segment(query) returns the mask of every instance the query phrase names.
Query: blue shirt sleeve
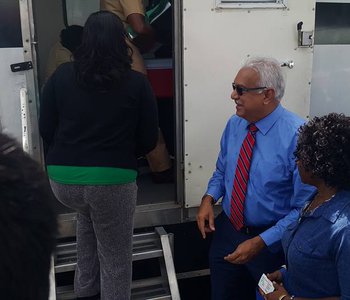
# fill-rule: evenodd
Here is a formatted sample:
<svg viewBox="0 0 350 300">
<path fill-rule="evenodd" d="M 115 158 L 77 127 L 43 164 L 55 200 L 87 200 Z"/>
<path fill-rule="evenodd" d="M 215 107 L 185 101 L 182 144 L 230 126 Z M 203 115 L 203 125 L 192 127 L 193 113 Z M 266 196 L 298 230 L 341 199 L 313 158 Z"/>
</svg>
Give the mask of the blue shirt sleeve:
<svg viewBox="0 0 350 300">
<path fill-rule="evenodd" d="M 336 250 L 336 264 L 341 295 L 341 299 L 350 299 L 350 287 L 349 283 L 350 275 L 350 267 L 349 269 L 350 263 L 350 229 L 349 225 L 339 232 L 339 244 L 338 242 L 335 248 Z"/>
<path fill-rule="evenodd" d="M 299 215 L 300 209 L 304 206 L 305 200 L 309 198 L 310 194 L 314 192 L 315 188 L 304 184 L 301 181 L 297 168 L 296 168 L 293 173 L 294 193 L 291 199 L 291 205 L 292 209 L 286 216 L 278 221 L 275 225 L 259 235 L 261 236 L 267 246 L 271 246 L 275 243 L 281 240 L 283 234 L 287 226 L 297 219 Z"/>
<path fill-rule="evenodd" d="M 281 240 L 283 234 L 287 226 L 296 220 L 299 216 L 300 209 L 304 206 L 305 202 L 315 190 L 315 188 L 309 185 L 303 184 L 301 180 L 295 160 L 294 153 L 293 153 L 296 146 L 297 140 L 297 136 L 296 135 L 293 143 L 291 143 L 292 154 L 289 159 L 291 168 L 293 185 L 293 194 L 290 201 L 290 205 L 291 209 L 289 213 L 284 217 L 278 221 L 275 225 L 259 235 L 264 241 L 267 246 L 271 246 L 277 242 Z"/>
</svg>

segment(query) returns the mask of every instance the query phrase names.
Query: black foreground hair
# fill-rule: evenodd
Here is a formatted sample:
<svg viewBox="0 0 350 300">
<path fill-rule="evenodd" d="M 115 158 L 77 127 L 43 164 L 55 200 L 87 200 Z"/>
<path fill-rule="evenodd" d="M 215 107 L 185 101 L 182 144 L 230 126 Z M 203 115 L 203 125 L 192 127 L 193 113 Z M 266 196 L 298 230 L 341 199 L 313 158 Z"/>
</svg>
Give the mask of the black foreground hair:
<svg viewBox="0 0 350 300">
<path fill-rule="evenodd" d="M 54 249 L 57 229 L 56 216 L 52 205 L 54 200 L 51 190 L 45 175 L 38 163 L 25 154 L 17 143 L 6 135 L 0 133 L 0 295 L 0 299 L 33 300 L 47 300 L 49 293 L 49 275 L 51 256 Z"/>
</svg>

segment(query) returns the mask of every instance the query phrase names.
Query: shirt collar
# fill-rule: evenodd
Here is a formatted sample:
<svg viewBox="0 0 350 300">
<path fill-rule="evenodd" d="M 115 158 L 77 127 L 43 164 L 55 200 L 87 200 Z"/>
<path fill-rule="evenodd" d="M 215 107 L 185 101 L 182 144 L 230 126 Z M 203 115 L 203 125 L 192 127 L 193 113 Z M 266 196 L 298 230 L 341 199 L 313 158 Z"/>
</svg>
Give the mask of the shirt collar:
<svg viewBox="0 0 350 300">
<path fill-rule="evenodd" d="M 284 109 L 281 104 L 277 104 L 279 105 L 268 115 L 262 119 L 255 123 L 255 124 L 259 130 L 263 135 L 266 135 L 267 133 L 272 127 L 279 118 L 283 112 L 285 110 Z"/>
<path fill-rule="evenodd" d="M 318 217 L 321 216 L 331 222 L 331 223 L 335 223 L 338 218 L 341 214 L 345 206 L 349 204 L 350 192 L 350 191 L 347 191 L 343 190 L 338 192 L 337 192 L 335 196 L 328 202 L 322 205 L 317 209 L 315 211 L 313 215 L 314 217 Z"/>
</svg>

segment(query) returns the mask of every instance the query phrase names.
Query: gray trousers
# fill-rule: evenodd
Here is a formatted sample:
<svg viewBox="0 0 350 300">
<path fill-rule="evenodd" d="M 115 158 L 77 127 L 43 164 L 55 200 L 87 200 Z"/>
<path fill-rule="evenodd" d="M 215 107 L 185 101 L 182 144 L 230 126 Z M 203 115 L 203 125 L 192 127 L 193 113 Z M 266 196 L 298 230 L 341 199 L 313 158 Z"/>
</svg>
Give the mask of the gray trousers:
<svg viewBox="0 0 350 300">
<path fill-rule="evenodd" d="M 101 293 L 101 300 L 129 300 L 132 275 L 132 250 L 133 218 L 136 206 L 137 192 L 137 183 L 131 183 L 120 185 L 101 185 L 97 186 L 87 185 L 66 185 L 50 181 L 52 189 L 57 199 L 65 205 L 77 211 L 77 264 L 74 283 L 74 289 L 77 297 L 88 297 Z"/>
</svg>

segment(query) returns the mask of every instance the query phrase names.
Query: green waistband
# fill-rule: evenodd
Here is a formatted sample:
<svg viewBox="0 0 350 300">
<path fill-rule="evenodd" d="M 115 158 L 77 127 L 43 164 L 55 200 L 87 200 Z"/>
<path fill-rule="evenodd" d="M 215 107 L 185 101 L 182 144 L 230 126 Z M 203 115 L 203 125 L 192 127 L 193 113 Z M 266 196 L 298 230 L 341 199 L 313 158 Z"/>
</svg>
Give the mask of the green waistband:
<svg viewBox="0 0 350 300">
<path fill-rule="evenodd" d="M 99 167 L 71 166 L 51 165 L 47 165 L 47 172 L 50 179 L 56 182 L 63 184 L 91 185 L 105 185 L 124 184 L 136 181 L 137 173 L 135 170 L 110 167 Z"/>
</svg>

